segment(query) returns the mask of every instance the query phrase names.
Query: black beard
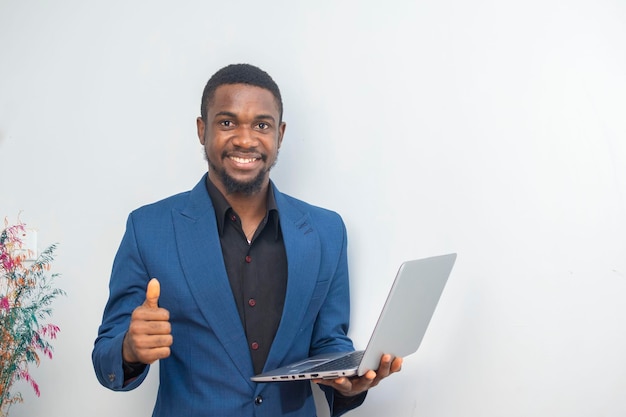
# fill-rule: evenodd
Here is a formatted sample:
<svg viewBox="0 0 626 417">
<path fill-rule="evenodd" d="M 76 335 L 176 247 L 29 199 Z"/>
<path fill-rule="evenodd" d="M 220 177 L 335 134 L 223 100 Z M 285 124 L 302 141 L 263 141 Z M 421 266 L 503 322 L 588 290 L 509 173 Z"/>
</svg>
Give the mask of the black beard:
<svg viewBox="0 0 626 417">
<path fill-rule="evenodd" d="M 231 176 L 223 169 L 219 169 L 210 161 L 205 149 L 205 158 L 207 161 L 210 169 L 217 175 L 224 186 L 227 194 L 237 194 L 239 193 L 248 196 L 250 196 L 260 191 L 265 181 L 266 175 L 276 163 L 277 158 L 269 169 L 260 171 L 258 175 L 250 181 L 245 182 L 237 180 Z M 265 155 L 262 159 L 266 160 Z M 225 154 L 221 157 L 224 158 Z"/>
</svg>

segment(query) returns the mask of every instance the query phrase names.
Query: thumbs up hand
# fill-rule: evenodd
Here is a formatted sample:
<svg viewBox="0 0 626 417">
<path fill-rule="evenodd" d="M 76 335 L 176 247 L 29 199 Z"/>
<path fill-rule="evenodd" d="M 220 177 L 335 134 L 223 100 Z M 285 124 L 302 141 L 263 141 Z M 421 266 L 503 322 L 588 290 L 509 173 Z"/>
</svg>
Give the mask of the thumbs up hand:
<svg viewBox="0 0 626 417">
<path fill-rule="evenodd" d="M 143 304 L 135 309 L 132 314 L 129 328 L 125 336 L 123 344 L 123 358 L 126 363 L 139 363 L 150 364 L 159 359 L 167 358 L 170 354 L 170 347 L 173 342 L 173 338 L 171 334 L 171 325 L 169 321 L 169 311 L 163 308 L 158 307 L 158 301 L 160 294 L 160 285 L 158 279 L 154 278 L 149 281 L 146 292 L 146 298 Z"/>
</svg>

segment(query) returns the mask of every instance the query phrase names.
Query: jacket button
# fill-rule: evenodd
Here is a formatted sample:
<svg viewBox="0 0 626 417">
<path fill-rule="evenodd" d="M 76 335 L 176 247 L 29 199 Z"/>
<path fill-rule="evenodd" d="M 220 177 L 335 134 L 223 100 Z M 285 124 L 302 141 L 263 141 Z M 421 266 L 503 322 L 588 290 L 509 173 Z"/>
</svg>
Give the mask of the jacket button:
<svg viewBox="0 0 626 417">
<path fill-rule="evenodd" d="M 111 383 L 115 381 L 116 377 L 115 373 L 110 373 L 112 374 L 108 374 L 108 378 Z"/>
<path fill-rule="evenodd" d="M 255 405 L 261 405 L 263 401 L 263 397 L 260 395 L 256 397 L 254 401 Z"/>
</svg>

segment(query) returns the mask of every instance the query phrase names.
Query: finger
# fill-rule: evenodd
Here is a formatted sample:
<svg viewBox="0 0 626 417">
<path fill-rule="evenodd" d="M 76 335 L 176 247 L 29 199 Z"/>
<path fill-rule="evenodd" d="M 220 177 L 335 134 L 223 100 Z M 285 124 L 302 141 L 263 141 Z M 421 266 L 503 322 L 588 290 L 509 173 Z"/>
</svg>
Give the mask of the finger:
<svg viewBox="0 0 626 417">
<path fill-rule="evenodd" d="M 170 335 L 163 334 L 165 335 L 153 335 L 146 337 L 139 338 L 135 340 L 134 345 L 135 349 L 140 350 L 150 350 L 162 348 L 169 348 L 173 343 L 173 337 Z"/>
<path fill-rule="evenodd" d="M 152 355 L 158 359 L 163 359 L 169 357 L 171 353 L 171 349 L 168 347 L 163 347 L 159 348 L 156 348 L 152 350 Z"/>
<path fill-rule="evenodd" d="M 171 324 L 168 320 L 168 311 L 161 308 L 157 309 L 153 309 L 146 307 L 140 307 L 133 314 L 133 318 L 129 326 L 129 333 L 135 338 L 140 337 L 164 335 L 171 335 Z"/>
<path fill-rule="evenodd" d="M 170 347 L 163 347 L 159 348 L 147 349 L 139 351 L 140 358 L 140 362 L 148 364 L 152 364 L 157 360 L 164 359 L 170 356 L 171 352 Z"/>
<path fill-rule="evenodd" d="M 403 358 L 399 357 L 396 357 L 393 361 L 391 367 L 391 371 L 393 372 L 397 372 L 401 370 L 403 362 Z"/>
<path fill-rule="evenodd" d="M 392 356 L 388 354 L 383 354 L 381 358 L 378 369 L 377 368 L 376 373 L 379 378 L 383 378 L 387 376 L 390 372 L 390 370 L 392 362 Z"/>
<path fill-rule="evenodd" d="M 388 354 L 384 354 L 381 358 L 381 367 L 388 368 L 391 366 L 392 360 L 392 355 Z"/>
<path fill-rule="evenodd" d="M 146 294 L 146 299 L 144 303 L 144 306 L 155 309 L 158 308 L 158 302 L 160 295 L 160 283 L 156 278 L 152 278 L 149 282 L 147 287 Z"/>
</svg>

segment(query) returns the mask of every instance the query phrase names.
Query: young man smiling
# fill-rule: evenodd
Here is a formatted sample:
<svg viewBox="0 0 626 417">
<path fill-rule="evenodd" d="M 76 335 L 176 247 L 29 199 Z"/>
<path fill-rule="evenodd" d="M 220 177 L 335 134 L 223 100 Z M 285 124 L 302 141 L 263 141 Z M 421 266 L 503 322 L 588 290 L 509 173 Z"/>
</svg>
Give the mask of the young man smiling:
<svg viewBox="0 0 626 417">
<path fill-rule="evenodd" d="M 280 192 L 269 178 L 285 133 L 281 93 L 269 74 L 248 64 L 229 65 L 213 75 L 205 87 L 196 128 L 210 169 L 193 189 L 131 212 L 126 231 L 114 262 L 110 283 L 110 295 L 92 354 L 98 381 L 112 390 L 131 390 L 143 382 L 150 364 L 160 359 L 160 386 L 153 416 L 272 416 L 316 416 L 310 382 L 254 383 L 250 376 L 313 354 L 354 350 L 348 335 L 349 297 L 345 225 L 337 213 L 310 205 Z M 338 416 L 362 404 L 367 390 L 392 373 L 400 370 L 402 359 L 383 355 L 377 372 L 370 371 L 361 377 L 318 381 L 326 393 L 332 415 Z"/>
</svg>

